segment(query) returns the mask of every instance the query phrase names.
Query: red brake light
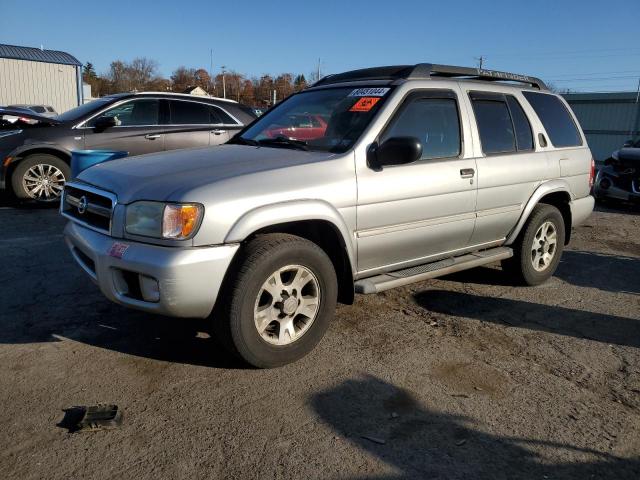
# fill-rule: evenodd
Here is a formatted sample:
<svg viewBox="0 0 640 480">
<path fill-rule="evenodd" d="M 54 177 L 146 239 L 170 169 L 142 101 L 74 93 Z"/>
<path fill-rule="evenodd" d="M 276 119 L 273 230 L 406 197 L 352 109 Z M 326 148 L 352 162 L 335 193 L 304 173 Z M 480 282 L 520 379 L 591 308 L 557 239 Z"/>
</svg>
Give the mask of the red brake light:
<svg viewBox="0 0 640 480">
<path fill-rule="evenodd" d="M 589 184 L 590 188 L 593 187 L 594 183 L 595 175 L 595 162 L 593 158 L 591 160 L 590 174 L 589 179 Z"/>
</svg>

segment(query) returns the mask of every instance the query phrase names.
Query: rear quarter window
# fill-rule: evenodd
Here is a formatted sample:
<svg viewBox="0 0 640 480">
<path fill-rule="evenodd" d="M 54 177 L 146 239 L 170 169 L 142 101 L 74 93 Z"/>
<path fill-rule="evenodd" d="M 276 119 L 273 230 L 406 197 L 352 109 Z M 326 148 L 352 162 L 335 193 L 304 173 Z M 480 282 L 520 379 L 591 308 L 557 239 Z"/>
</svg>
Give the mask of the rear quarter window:
<svg viewBox="0 0 640 480">
<path fill-rule="evenodd" d="M 530 104 L 540 119 L 548 135 L 551 142 L 554 147 L 565 147 L 578 146 L 582 145 L 582 140 L 577 127 L 571 115 L 559 98 L 554 95 L 542 93 L 523 91 L 523 95 Z"/>
</svg>

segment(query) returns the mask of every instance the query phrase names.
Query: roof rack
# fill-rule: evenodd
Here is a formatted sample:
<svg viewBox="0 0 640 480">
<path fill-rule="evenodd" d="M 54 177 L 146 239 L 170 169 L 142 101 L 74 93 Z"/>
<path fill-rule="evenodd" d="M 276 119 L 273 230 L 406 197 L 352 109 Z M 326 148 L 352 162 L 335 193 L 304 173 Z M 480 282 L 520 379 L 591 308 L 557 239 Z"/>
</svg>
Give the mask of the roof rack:
<svg viewBox="0 0 640 480">
<path fill-rule="evenodd" d="M 327 76 L 316 82 L 313 86 L 318 86 L 344 82 L 368 80 L 386 80 L 391 81 L 403 79 L 409 80 L 418 79 L 428 79 L 434 77 L 451 77 L 490 81 L 506 81 L 523 83 L 542 90 L 548 89 L 544 82 L 538 78 L 517 74 L 492 70 L 425 63 L 413 65 L 388 66 L 362 69 Z"/>
</svg>

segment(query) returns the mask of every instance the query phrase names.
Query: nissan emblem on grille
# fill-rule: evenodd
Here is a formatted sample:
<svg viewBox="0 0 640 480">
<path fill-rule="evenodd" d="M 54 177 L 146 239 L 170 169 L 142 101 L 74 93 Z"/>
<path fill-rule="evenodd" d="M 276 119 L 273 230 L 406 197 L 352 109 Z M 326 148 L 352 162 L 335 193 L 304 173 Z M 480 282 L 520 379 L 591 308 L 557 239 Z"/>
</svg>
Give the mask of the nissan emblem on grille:
<svg viewBox="0 0 640 480">
<path fill-rule="evenodd" d="M 79 202 L 77 208 L 79 214 L 84 214 L 84 213 L 86 210 L 88 203 L 86 196 L 82 196 L 79 200 Z"/>
</svg>

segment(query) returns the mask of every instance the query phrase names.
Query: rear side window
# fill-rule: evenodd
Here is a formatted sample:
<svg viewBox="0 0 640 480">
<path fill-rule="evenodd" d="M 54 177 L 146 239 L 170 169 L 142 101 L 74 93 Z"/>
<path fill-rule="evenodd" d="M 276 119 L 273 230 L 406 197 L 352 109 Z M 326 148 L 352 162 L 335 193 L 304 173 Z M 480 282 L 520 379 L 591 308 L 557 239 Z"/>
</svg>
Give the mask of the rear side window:
<svg viewBox="0 0 640 480">
<path fill-rule="evenodd" d="M 556 147 L 565 147 L 582 145 L 582 141 L 576 125 L 565 105 L 556 96 L 548 94 L 534 92 L 524 91 L 523 94 L 536 112 L 549 136 L 551 143 Z"/>
<path fill-rule="evenodd" d="M 421 143 L 423 147 L 422 159 L 457 157 L 461 153 L 460 122 L 456 100 L 452 98 L 417 98 L 409 103 L 396 117 L 390 127 L 383 136 L 382 141 L 392 137 L 405 136 L 416 137 Z"/>
<path fill-rule="evenodd" d="M 489 99 L 472 98 L 472 102 L 481 141 L 482 149 L 485 154 L 507 153 L 516 151 L 516 144 L 513 124 L 511 118 L 508 107 L 505 101 Z"/>
<path fill-rule="evenodd" d="M 209 107 L 211 113 L 212 123 L 218 124 L 233 125 L 239 124 L 229 115 L 220 108 L 213 106 Z"/>
</svg>

